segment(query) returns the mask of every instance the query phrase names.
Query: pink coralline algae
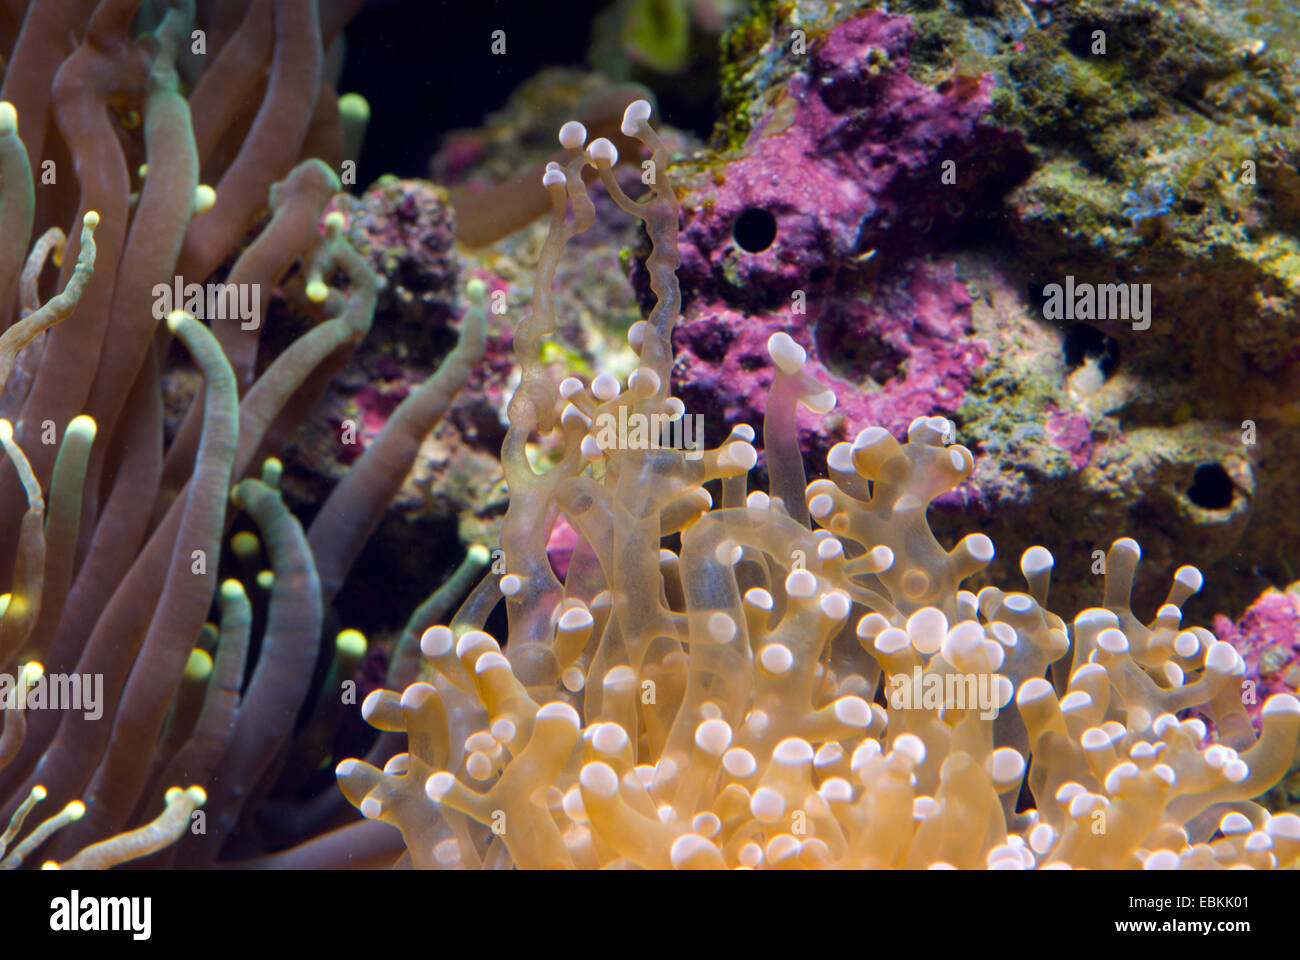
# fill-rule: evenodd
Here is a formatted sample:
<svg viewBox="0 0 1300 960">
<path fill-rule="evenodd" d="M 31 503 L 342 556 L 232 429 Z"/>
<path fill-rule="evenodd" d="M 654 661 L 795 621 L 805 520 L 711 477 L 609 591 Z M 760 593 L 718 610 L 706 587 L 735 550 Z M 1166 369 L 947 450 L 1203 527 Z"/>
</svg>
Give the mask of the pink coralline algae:
<svg viewBox="0 0 1300 960">
<path fill-rule="evenodd" d="M 578 534 L 563 515 L 556 519 L 549 536 L 546 549 L 548 558 L 556 576 L 562 579 L 567 576 L 568 569 L 572 559 L 574 551 L 581 539 Z"/>
<path fill-rule="evenodd" d="M 802 410 L 799 421 L 801 445 L 810 456 L 822 458 L 830 446 L 868 425 L 881 425 L 901 436 L 914 418 L 959 406 L 972 370 L 985 361 L 984 344 L 968 338 L 970 296 L 951 265 L 915 261 L 899 276 L 876 287 L 869 296 L 829 297 L 814 328 L 799 316 L 771 314 L 747 315 L 721 304 L 697 307 L 680 327 L 674 340 L 678 352 L 675 369 L 688 408 L 708 410 L 728 423 L 761 421 L 773 372 L 765 361 L 767 338 L 779 331 L 787 332 L 810 354 L 806 371 L 837 393 L 836 416 L 828 420 Z"/>
<path fill-rule="evenodd" d="M 1295 693 L 1300 687 L 1300 582 L 1291 584 L 1285 591 L 1270 588 L 1255 602 L 1235 624 L 1222 614 L 1215 618 L 1214 631 L 1220 640 L 1231 643 L 1246 661 L 1246 672 L 1241 682 L 1254 684 L 1254 702 L 1246 702 L 1258 730 L 1260 706 L 1274 693 Z M 1251 688 L 1243 687 L 1243 694 Z"/>
<path fill-rule="evenodd" d="M 709 171 L 689 187 L 684 200 L 681 283 L 686 298 L 716 290 L 729 299 L 769 303 L 798 289 L 812 294 L 831 287 L 839 268 L 859 262 L 874 250 L 891 255 L 904 246 L 923 246 L 992 189 L 1026 169 L 1029 161 L 1019 137 L 983 120 L 991 105 L 992 77 L 956 77 L 932 89 L 912 79 L 906 72 L 913 33 L 910 18 L 872 12 L 840 24 L 809 51 L 807 71 L 794 74 L 766 117 L 752 131 L 740 153 L 715 177 Z"/>
<path fill-rule="evenodd" d="M 900 438 L 916 416 L 956 412 L 988 348 L 970 335 L 972 299 L 957 268 L 942 252 L 955 224 L 974 207 L 992 200 L 1030 164 L 1020 137 L 985 120 L 991 104 L 992 77 L 955 77 L 932 88 L 909 77 L 907 51 L 914 35 L 910 18 L 872 11 L 847 21 L 816 41 L 737 155 L 685 163 L 680 275 L 686 307 L 675 336 L 677 389 L 690 409 L 709 411 L 709 437 L 737 422 L 761 423 L 771 373 L 764 350 L 769 335 L 785 330 L 809 353 L 808 371 L 837 394 L 837 413 L 824 421 L 805 413 L 799 438 L 810 463 L 822 459 L 830 446 L 871 425 L 884 425 Z M 644 269 L 633 278 L 644 287 Z M 970 490 L 953 492 L 964 501 Z"/>
<path fill-rule="evenodd" d="M 1086 416 L 1077 412 L 1055 410 L 1050 413 L 1046 423 L 1045 434 L 1048 442 L 1068 453 L 1072 467 L 1078 469 L 1086 468 L 1091 461 L 1093 449 L 1091 420 Z"/>
<path fill-rule="evenodd" d="M 371 441 L 377 437 L 393 412 L 410 393 L 412 385 L 399 365 L 390 358 L 381 358 L 379 376 L 358 390 L 353 399 L 359 416 L 356 422 L 356 435 L 353 443 L 343 443 L 339 449 L 339 458 L 342 463 L 350 464 L 359 458 Z M 344 424 L 340 423 L 338 428 L 343 429 Z"/>
<path fill-rule="evenodd" d="M 340 194 L 326 211 L 337 209 L 346 216 L 346 237 L 365 257 L 384 281 L 376 312 L 376 332 L 387 333 L 403 344 L 420 362 L 431 363 L 446 350 L 452 336 L 446 328 L 455 318 L 459 261 L 456 253 L 453 215 L 443 190 L 428 182 L 384 177 L 358 198 Z"/>
</svg>

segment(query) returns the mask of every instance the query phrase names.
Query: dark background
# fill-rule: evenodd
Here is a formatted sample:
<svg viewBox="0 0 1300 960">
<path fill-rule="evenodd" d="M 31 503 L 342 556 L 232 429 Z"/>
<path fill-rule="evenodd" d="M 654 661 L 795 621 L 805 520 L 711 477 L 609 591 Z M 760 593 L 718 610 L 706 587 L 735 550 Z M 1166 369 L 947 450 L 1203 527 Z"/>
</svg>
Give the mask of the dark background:
<svg viewBox="0 0 1300 960">
<path fill-rule="evenodd" d="M 368 99 L 372 114 L 360 162 L 359 185 L 366 185 L 387 172 L 406 177 L 427 177 L 429 159 L 445 132 L 458 128 L 479 126 L 485 114 L 501 107 L 516 86 L 545 66 L 585 66 L 592 19 L 609 0 L 567 0 L 531 2 L 516 0 L 370 0 L 346 30 L 346 58 L 339 93 L 358 92 Z M 492 32 L 505 30 L 506 54 L 491 54 Z"/>
</svg>

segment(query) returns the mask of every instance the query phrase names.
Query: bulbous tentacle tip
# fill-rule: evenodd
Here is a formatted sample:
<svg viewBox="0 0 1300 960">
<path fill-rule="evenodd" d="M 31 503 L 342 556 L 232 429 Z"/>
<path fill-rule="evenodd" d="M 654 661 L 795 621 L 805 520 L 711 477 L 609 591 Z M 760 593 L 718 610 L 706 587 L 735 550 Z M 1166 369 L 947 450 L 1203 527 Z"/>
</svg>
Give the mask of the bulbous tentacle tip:
<svg viewBox="0 0 1300 960">
<path fill-rule="evenodd" d="M 586 151 L 592 162 L 598 165 L 602 164 L 615 165 L 618 161 L 618 151 L 612 142 L 605 138 L 599 138 L 591 143 Z"/>
<path fill-rule="evenodd" d="M 562 124 L 558 136 L 559 142 L 565 149 L 574 150 L 581 150 L 586 142 L 587 136 L 586 128 L 581 122 L 574 120 Z"/>
<path fill-rule="evenodd" d="M 191 315 L 182 310 L 173 310 L 166 316 L 166 323 L 169 330 L 173 333 L 177 333 L 186 323 L 194 319 Z"/>
<path fill-rule="evenodd" d="M 807 360 L 807 351 L 785 332 L 776 332 L 768 339 L 767 348 L 772 360 L 783 373 L 794 375 L 801 372 Z"/>
<path fill-rule="evenodd" d="M 369 121 L 371 110 L 368 101 L 363 95 L 353 92 L 341 94 L 337 102 L 340 115 L 345 121 L 365 123 Z"/>
<path fill-rule="evenodd" d="M 213 208 L 217 200 L 217 192 L 212 186 L 205 184 L 199 184 L 195 190 L 193 205 L 193 215 L 198 216 Z"/>
<path fill-rule="evenodd" d="M 623 134 L 630 137 L 635 136 L 643 124 L 649 120 L 652 110 L 650 103 L 644 99 L 638 99 L 629 104 L 625 111 L 620 129 Z"/>
</svg>

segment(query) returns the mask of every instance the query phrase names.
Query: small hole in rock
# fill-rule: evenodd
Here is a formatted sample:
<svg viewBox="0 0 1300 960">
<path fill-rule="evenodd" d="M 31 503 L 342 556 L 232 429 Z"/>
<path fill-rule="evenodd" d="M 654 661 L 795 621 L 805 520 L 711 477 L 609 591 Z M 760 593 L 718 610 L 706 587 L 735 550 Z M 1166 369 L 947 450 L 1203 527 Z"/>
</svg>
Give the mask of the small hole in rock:
<svg viewBox="0 0 1300 960">
<path fill-rule="evenodd" d="M 775 239 L 777 227 L 775 217 L 769 212 L 760 208 L 750 207 L 742 211 L 737 217 L 733 226 L 733 237 L 737 245 L 746 252 L 759 253 L 770 247 Z"/>
<path fill-rule="evenodd" d="M 1229 507 L 1233 501 L 1234 489 L 1232 479 L 1224 468 L 1218 464 L 1202 464 L 1196 468 L 1192 483 L 1187 492 L 1188 496 L 1192 503 L 1205 509 L 1220 510 Z"/>
<path fill-rule="evenodd" d="M 1074 370 L 1090 359 L 1105 377 L 1110 377 L 1118 363 L 1119 346 L 1118 342 L 1094 326 L 1084 323 L 1075 323 L 1068 330 L 1063 342 L 1063 352 L 1067 370 Z"/>
</svg>

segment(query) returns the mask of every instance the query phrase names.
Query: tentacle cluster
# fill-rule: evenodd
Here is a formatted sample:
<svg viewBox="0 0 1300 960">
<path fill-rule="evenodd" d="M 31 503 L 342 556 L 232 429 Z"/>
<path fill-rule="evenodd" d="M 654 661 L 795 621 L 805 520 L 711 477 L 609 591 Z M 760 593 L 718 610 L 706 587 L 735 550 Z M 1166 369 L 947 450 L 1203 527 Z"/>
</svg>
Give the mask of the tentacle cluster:
<svg viewBox="0 0 1300 960">
<path fill-rule="evenodd" d="M 510 431 L 502 454 L 512 497 L 502 536 L 507 572 L 487 577 L 455 617 L 422 633 L 423 676 L 401 689 L 375 691 L 362 708 L 372 726 L 407 738 L 407 750 L 379 766 L 347 759 L 336 769 L 341 789 L 365 817 L 398 828 L 415 867 L 872 868 L 1286 867 L 1300 855 L 1300 819 L 1249 802 L 1285 773 L 1300 737 L 1300 701 L 1286 695 L 1269 699 L 1257 741 L 1241 709 L 1242 658 L 1203 629 L 1182 626 L 1180 605 L 1202 585 L 1197 570 L 1184 566 L 1152 623 L 1142 623 L 1128 607 L 1139 546 L 1122 538 L 1109 551 L 1103 603 L 1068 622 L 1047 607 L 1052 554 L 1036 546 L 1022 556 L 1025 589 L 961 589 L 994 558 L 990 538 L 974 533 L 946 550 L 926 525 L 928 503 L 970 476 L 975 462 L 947 419 L 919 418 L 903 443 L 875 427 L 830 450 L 827 479 L 806 485 L 792 426 L 796 403 L 826 413 L 835 398 L 804 372 L 803 352 L 783 334 L 768 343 L 776 371 L 764 433 L 771 492 L 748 491 L 755 435 L 744 425 L 702 455 L 611 440 L 596 428 L 601 416 L 678 418 L 686 412 L 670 394 L 671 331 L 678 312 L 675 196 L 665 174 L 667 159 L 640 100 L 627 108 L 622 131 L 649 148 L 654 190 L 645 204 L 628 199 L 610 173 L 616 150 L 571 122 L 559 132 L 570 158 L 543 175 L 554 205 L 533 310 L 515 336 L 524 378 L 509 407 Z M 551 384 L 537 354 L 543 337 L 557 329 L 550 286 L 565 243 L 593 221 L 581 171 L 592 165 L 618 204 L 644 221 L 655 248 L 648 261 L 658 305 L 629 335 L 641 361 L 625 385 L 608 376 Z M 546 560 L 546 534 L 561 513 L 582 537 L 562 584 Z M 539 475 L 523 456 L 528 438 L 554 431 L 564 449 L 555 467 Z M 503 598 L 510 618 L 504 643 L 484 631 L 487 614 Z M 1023 789 L 1034 805 L 1017 809 Z"/>
<path fill-rule="evenodd" d="M 276 785 L 329 767 L 345 691 L 366 645 L 353 629 L 322 645 L 332 600 L 433 428 L 483 353 L 484 290 L 472 282 L 460 342 L 439 370 L 401 404 L 305 530 L 290 513 L 279 490 L 280 464 L 272 455 L 301 423 L 372 324 L 380 280 L 344 238 L 342 214 L 321 215 L 339 186 L 345 146 L 354 161 L 366 112 L 353 96 L 340 109 L 328 50 L 360 3 L 354 0 L 257 0 L 243 4 L 107 0 L 59 4 L 34 0 L 0 10 L 5 67 L 0 98 L 0 542 L 0 734 L 0 866 L 104 867 L 148 855 L 148 864 L 199 866 L 261 854 L 265 829 L 279 847 L 311 835 L 349 812 L 332 784 L 314 800 L 299 788 L 276 807 Z M 203 380 L 177 431 L 164 431 L 164 378 L 188 353 Z M 266 331 L 273 294 L 297 307 L 307 329 L 272 356 Z M 95 686 L 95 703 L 73 705 L 44 696 L 48 685 L 73 681 Z M 445 592 L 417 611 L 418 630 L 446 613 Z M 475 551 L 455 582 L 462 585 L 484 565 Z M 394 668 L 395 683 L 412 663 L 411 642 Z M 255 305 L 251 317 L 231 307 L 231 294 Z M 321 672 L 331 689 L 312 689 Z"/>
</svg>

